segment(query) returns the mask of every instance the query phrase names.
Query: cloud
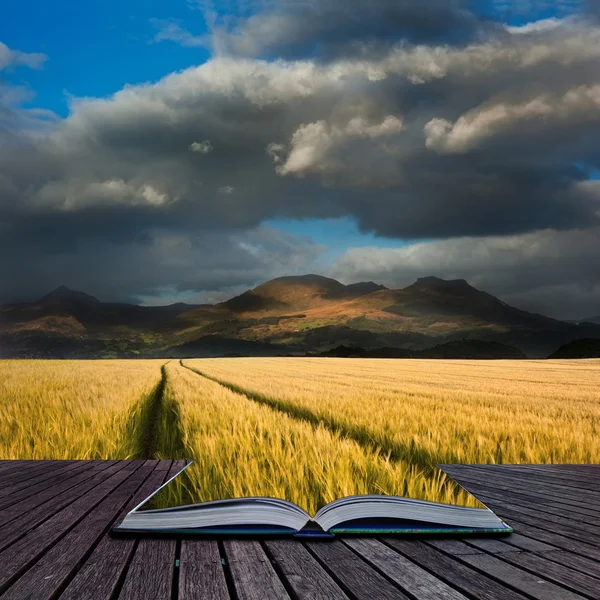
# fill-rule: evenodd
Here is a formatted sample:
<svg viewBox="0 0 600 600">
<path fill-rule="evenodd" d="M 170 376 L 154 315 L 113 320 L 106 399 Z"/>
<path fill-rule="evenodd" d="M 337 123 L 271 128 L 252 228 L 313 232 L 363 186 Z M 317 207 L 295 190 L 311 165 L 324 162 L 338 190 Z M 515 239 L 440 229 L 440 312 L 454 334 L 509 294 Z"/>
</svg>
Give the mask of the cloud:
<svg viewBox="0 0 600 600">
<path fill-rule="evenodd" d="M 213 49 L 222 54 L 255 57 L 276 56 L 291 59 L 303 58 L 316 55 L 328 60 L 341 55 L 362 55 L 382 52 L 389 43 L 400 39 L 413 43 L 438 43 L 463 44 L 490 30 L 500 29 L 498 25 L 471 11 L 474 4 L 466 0 L 428 0 L 427 4 L 412 0 L 331 0 L 309 1 L 283 0 L 274 4 L 254 3 L 254 14 L 246 16 L 247 11 L 240 11 L 237 19 L 214 19 L 211 28 Z"/>
<path fill-rule="evenodd" d="M 11 67 L 23 66 L 34 69 L 41 69 L 48 57 L 44 54 L 40 53 L 28 53 L 17 50 L 10 49 L 7 45 L 0 41 L 0 70 L 1 70 Z"/>
<path fill-rule="evenodd" d="M 181 26 L 178 22 L 171 20 L 151 19 L 151 22 L 157 30 L 154 39 L 155 42 L 170 41 L 185 47 L 197 47 L 208 48 L 211 44 L 210 36 L 196 36 Z"/>
<path fill-rule="evenodd" d="M 284 161 L 281 155 L 285 150 L 285 145 L 272 143 L 267 146 L 267 151 L 273 158 L 276 165 L 276 172 L 281 175 L 294 175 L 303 176 L 309 174 L 321 173 L 331 175 L 340 169 L 345 176 L 349 174 L 350 168 L 347 157 L 343 161 L 342 156 L 346 147 L 350 144 L 360 144 L 356 158 L 363 164 L 357 166 L 360 172 L 364 170 L 364 154 L 368 153 L 373 143 L 379 144 L 382 138 L 394 141 L 393 137 L 403 129 L 402 119 L 390 114 L 377 123 L 370 123 L 363 117 L 354 117 L 346 123 L 330 124 L 323 120 L 300 126 L 292 135 L 288 154 Z M 374 183 L 383 183 L 375 171 L 367 180 L 362 173 L 360 180 L 364 184 Z"/>
<path fill-rule="evenodd" d="M 597 252 L 600 245 L 600 226 L 591 229 L 565 231 L 547 230 L 516 236 L 477 238 L 470 237 L 419 243 L 397 249 L 370 247 L 350 249 L 341 256 L 332 268 L 332 274 L 346 281 L 373 280 L 395 288 L 407 286 L 425 274 L 450 279 L 463 278 L 475 286 L 519 307 L 559 318 L 579 319 L 596 314 L 600 305 L 600 279 L 597 268 Z"/>
<path fill-rule="evenodd" d="M 271 277 L 289 274 L 300 274 L 311 270 L 314 262 L 327 250 L 307 238 L 288 234 L 266 227 L 259 228 L 242 232 L 205 232 L 198 234 L 155 229 L 134 236 L 108 241 L 91 235 L 80 241 L 75 249 L 55 239 L 55 247 L 49 253 L 47 243 L 39 238 L 22 247 L 22 255 L 14 260 L 0 262 L 0 276 L 5 282 L 2 291 L 2 301 L 36 300 L 61 283 L 86 291 L 105 301 L 116 301 L 136 302 L 157 296 L 185 294 L 191 302 L 223 300 Z M 0 238 L 0 251 L 4 255 L 15 244 L 10 235 Z"/>
<path fill-rule="evenodd" d="M 193 152 L 195 152 L 203 154 L 207 154 L 213 151 L 212 143 L 208 140 L 205 140 L 200 142 L 194 142 L 191 144 L 189 149 Z"/>
<path fill-rule="evenodd" d="M 426 146 L 442 153 L 457 153 L 466 152 L 475 148 L 498 135 L 511 135 L 511 142 L 515 143 L 517 138 L 531 135 L 533 128 L 546 129 L 550 120 L 552 129 L 580 127 L 590 123 L 600 121 L 600 85 L 587 86 L 583 85 L 560 96 L 544 95 L 532 98 L 519 104 L 495 104 L 477 108 L 460 117 L 455 123 L 442 119 L 433 119 L 425 125 Z M 527 131 L 522 130 L 525 124 Z"/>
</svg>

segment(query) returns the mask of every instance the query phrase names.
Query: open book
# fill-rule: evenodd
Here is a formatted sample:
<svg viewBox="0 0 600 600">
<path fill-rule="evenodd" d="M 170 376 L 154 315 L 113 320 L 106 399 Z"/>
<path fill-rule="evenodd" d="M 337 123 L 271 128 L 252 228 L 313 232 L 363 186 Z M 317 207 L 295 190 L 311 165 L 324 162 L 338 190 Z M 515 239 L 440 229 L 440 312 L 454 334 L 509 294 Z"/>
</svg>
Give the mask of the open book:
<svg viewBox="0 0 600 600">
<path fill-rule="evenodd" d="M 487 508 L 475 508 L 429 502 L 402 497 L 379 495 L 350 496 L 336 500 L 323 507 L 313 516 L 295 504 L 281 499 L 262 497 L 235 498 L 167 508 L 149 508 L 152 498 L 174 479 L 173 478 L 125 516 L 122 522 L 112 530 L 123 533 L 158 533 L 212 535 L 290 535 L 304 537 L 331 537 L 337 534 L 415 534 L 419 533 L 444 534 L 512 533 L 512 529 Z"/>
</svg>

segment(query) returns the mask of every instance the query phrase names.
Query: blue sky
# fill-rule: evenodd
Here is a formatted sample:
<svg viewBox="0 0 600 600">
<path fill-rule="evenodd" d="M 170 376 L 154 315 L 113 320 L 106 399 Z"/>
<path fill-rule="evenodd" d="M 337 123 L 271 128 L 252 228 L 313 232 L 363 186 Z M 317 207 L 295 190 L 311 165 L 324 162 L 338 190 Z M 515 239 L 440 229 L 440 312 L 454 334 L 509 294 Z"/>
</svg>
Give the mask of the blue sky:
<svg viewBox="0 0 600 600">
<path fill-rule="evenodd" d="M 184 1 L 167 2 L 158 0 L 62 0 L 58 2 L 49 2 L 42 0 L 3 0 L 0 23 L 0 40 L 10 47 L 26 52 L 41 52 L 49 56 L 45 67 L 39 71 L 17 70 L 3 76 L 14 84 L 27 85 L 36 95 L 31 105 L 49 109 L 64 117 L 68 114 L 68 96 L 105 96 L 115 92 L 127 85 L 157 80 L 164 75 L 204 62 L 210 54 L 202 48 L 186 48 L 173 44 L 152 42 L 156 31 L 153 19 L 181 19 L 200 32 L 204 30 L 204 20 L 200 11 L 190 9 Z"/>
</svg>

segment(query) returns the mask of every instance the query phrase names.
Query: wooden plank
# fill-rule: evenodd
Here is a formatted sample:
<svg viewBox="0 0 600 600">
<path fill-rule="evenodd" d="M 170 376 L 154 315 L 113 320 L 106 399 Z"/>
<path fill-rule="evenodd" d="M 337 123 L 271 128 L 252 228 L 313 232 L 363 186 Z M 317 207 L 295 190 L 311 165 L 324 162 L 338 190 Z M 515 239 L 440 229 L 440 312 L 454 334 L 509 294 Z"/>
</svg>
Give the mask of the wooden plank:
<svg viewBox="0 0 600 600">
<path fill-rule="evenodd" d="M 20 506 L 7 509 L 0 514 L 2 521 L 6 519 L 6 523 L 0 527 L 0 550 L 3 550 L 30 531 L 68 506 L 105 481 L 114 474 L 124 469 L 127 463 L 118 461 L 107 467 L 100 464 L 93 474 L 82 481 L 75 487 L 64 490 L 57 496 L 48 498 L 48 494 L 44 492 L 35 497 L 22 502 Z"/>
<path fill-rule="evenodd" d="M 288 583 L 298 600 L 348 600 L 348 597 L 327 573 L 305 547 L 296 540 L 277 540 L 264 543 L 278 567 L 280 573 Z"/>
<path fill-rule="evenodd" d="M 564 495 L 559 492 L 537 488 L 536 491 L 525 491 L 521 488 L 515 488 L 514 483 L 511 485 L 504 485 L 497 480 L 482 482 L 476 478 L 464 478 L 460 477 L 465 487 L 471 489 L 476 494 L 480 492 L 494 494 L 500 494 L 509 493 L 514 496 L 535 506 L 541 505 L 548 506 L 559 505 L 559 508 L 568 509 L 574 513 L 595 516 L 599 515 L 600 509 L 590 504 L 591 499 L 583 500 L 581 495 L 574 496 L 570 495 Z"/>
<path fill-rule="evenodd" d="M 595 504 L 600 502 L 600 496 L 586 502 L 577 502 L 583 504 L 584 508 L 569 504 L 569 500 L 561 498 L 550 491 L 537 490 L 535 497 L 532 493 L 524 494 L 506 487 L 496 487 L 491 483 L 485 486 L 472 481 L 464 482 L 468 486 L 469 490 L 479 498 L 485 496 L 494 500 L 506 500 L 530 509 L 534 508 L 541 512 L 563 516 L 592 524 L 598 523 L 598 517 L 600 517 L 600 508 Z"/>
<path fill-rule="evenodd" d="M 113 598 L 121 584 L 138 541 L 136 537 L 116 537 L 107 532 L 93 552 L 78 571 L 61 596 L 61 600 L 109 600 Z M 170 466 L 172 461 L 160 461 L 136 493 L 117 517 L 116 522 L 143 499 L 152 493 L 164 482 L 166 473 L 163 469 L 159 469 L 163 462 Z"/>
<path fill-rule="evenodd" d="M 584 596 L 574 593 L 539 576 L 535 575 L 488 554 L 481 554 L 477 555 L 466 555 L 459 557 L 460 560 L 469 564 L 487 575 L 491 576 L 517 590 L 529 595 L 538 600 L 581 600 Z"/>
<path fill-rule="evenodd" d="M 465 540 L 465 545 L 469 547 L 474 547 L 480 550 L 482 550 L 490 554 L 503 554 L 509 552 L 519 552 L 523 551 L 522 548 L 517 547 L 506 543 L 502 540 L 491 538 L 474 538 Z"/>
<path fill-rule="evenodd" d="M 600 527 L 596 527 L 570 519 L 527 508 L 523 506 L 507 502 L 502 502 L 494 498 L 489 498 L 484 495 L 480 495 L 483 501 L 502 516 L 510 520 L 513 517 L 519 520 L 525 519 L 529 522 L 539 523 L 541 527 L 548 528 L 565 534 L 576 539 L 580 539 L 594 545 L 600 545 Z"/>
<path fill-rule="evenodd" d="M 466 596 L 451 587 L 435 576 L 384 544 L 374 539 L 358 538 L 350 538 L 344 542 L 371 564 L 378 568 L 384 574 L 417 600 L 437 600 L 441 598 L 448 600 L 466 600 Z"/>
<path fill-rule="evenodd" d="M 453 556 L 456 556 L 464 554 L 480 554 L 482 551 L 465 543 L 461 540 L 453 539 L 432 539 L 427 541 L 427 543 L 435 548 Z"/>
<path fill-rule="evenodd" d="M 576 554 L 580 554 L 594 559 L 600 561 L 600 548 L 591 545 L 579 540 L 572 539 L 571 537 L 559 534 L 552 529 L 548 530 L 538 527 L 539 523 L 534 519 L 530 519 L 531 523 L 525 523 L 522 519 L 517 522 L 519 531 L 524 535 L 539 541 L 546 542 L 558 548 L 564 549 Z M 509 539 L 514 539 L 512 534 Z"/>
<path fill-rule="evenodd" d="M 2 484 L 0 491 L 0 498 L 10 495 L 15 487 L 23 484 L 26 486 L 31 481 L 38 477 L 43 477 L 48 478 L 53 473 L 73 463 L 75 461 L 48 461 L 48 464 L 38 463 L 27 469 L 22 469 L 1 478 Z"/>
<path fill-rule="evenodd" d="M 228 590 L 217 541 L 213 540 L 183 540 L 181 549 L 179 583 L 179 600 L 230 600 L 230 595 Z"/>
<path fill-rule="evenodd" d="M 328 543 L 318 542 L 310 542 L 306 544 L 312 553 L 317 556 L 321 563 L 329 573 L 341 586 L 344 591 L 357 600 L 371 600 L 375 598 L 379 600 L 408 600 L 408 596 L 374 569 L 341 541 L 337 540 Z"/>
<path fill-rule="evenodd" d="M 142 466 L 143 461 L 125 462 L 123 468 L 82 496 L 67 506 L 55 515 L 29 532 L 0 553 L 0 592 L 9 585 L 43 554 L 47 553 L 50 548 L 117 488 L 138 469 Z"/>
<path fill-rule="evenodd" d="M 36 493 L 32 490 L 43 484 L 47 487 L 53 485 L 55 481 L 71 471 L 75 469 L 81 469 L 83 461 L 64 461 L 64 465 L 57 464 L 50 468 L 17 483 L 8 483 L 2 480 L 2 485 L 0 497 L 0 508 L 8 506 L 16 501 L 22 496 L 23 492 L 27 493 L 29 489 L 31 494 Z"/>
<path fill-rule="evenodd" d="M 248 540 L 225 540 L 224 547 L 227 561 L 235 589 L 239 600 L 289 600 L 290 597 L 261 546 L 258 541 Z"/>
<path fill-rule="evenodd" d="M 581 512 L 554 506 L 550 504 L 533 504 L 523 500 L 517 495 L 510 493 L 493 493 L 478 491 L 478 496 L 487 498 L 491 501 L 498 502 L 504 501 L 509 502 L 513 505 L 522 507 L 531 513 L 531 511 L 538 513 L 546 519 L 545 515 L 564 517 L 581 525 L 588 524 L 600 532 L 600 527 L 596 527 L 598 519 L 586 514 L 581 514 Z"/>
<path fill-rule="evenodd" d="M 533 553 L 518 553 L 514 554 L 507 554 L 502 557 L 505 561 L 517 566 L 528 570 L 551 581 L 571 589 L 579 594 L 589 596 L 597 599 L 600 591 L 600 580 L 542 556 L 531 554 Z"/>
<path fill-rule="evenodd" d="M 550 487 L 561 491 L 567 494 L 576 495 L 580 493 L 595 495 L 599 492 L 594 489 L 594 485 L 583 487 L 569 485 L 569 482 L 564 483 L 559 475 L 542 475 L 528 471 L 521 470 L 514 466 L 511 470 L 505 469 L 496 469 L 497 465 L 455 465 L 444 467 L 444 470 L 452 477 L 456 476 L 457 478 L 468 477 L 474 477 L 481 481 L 482 480 L 492 481 L 501 480 L 511 482 L 516 485 L 520 485 L 524 482 L 528 482 L 530 487 L 533 480 L 536 486 L 544 488 Z"/>
<path fill-rule="evenodd" d="M 535 552 L 542 552 L 555 551 L 557 548 L 553 546 L 532 538 L 516 533 L 514 533 L 509 536 L 503 538 L 503 542 L 509 545 L 516 547 L 517 549 Z M 469 540 L 471 545 L 475 540 Z"/>
<path fill-rule="evenodd" d="M 0 514 L 4 514 L 5 509 L 12 508 L 16 505 L 20 506 L 23 500 L 35 497 L 48 490 L 53 490 L 63 482 L 73 478 L 82 473 L 92 471 L 105 464 L 104 461 L 90 461 L 91 464 L 85 464 L 83 460 L 80 464 L 75 463 L 67 467 L 63 472 L 54 474 L 48 478 L 36 481 L 32 480 L 32 484 L 15 491 L 8 496 L 0 501 Z"/>
<path fill-rule="evenodd" d="M 503 483 L 515 490 L 527 490 L 536 494 L 545 492 L 552 495 L 559 494 L 565 497 L 587 499 L 594 502 L 598 497 L 598 492 L 592 489 L 586 488 L 576 488 L 562 484 L 557 478 L 548 477 L 544 478 L 529 475 L 509 474 L 505 472 L 492 472 L 476 467 L 467 467 L 462 474 L 453 471 L 449 471 L 450 477 L 454 472 L 456 481 L 460 482 L 470 479 L 479 484 L 483 480 L 489 483 Z"/>
<path fill-rule="evenodd" d="M 157 539 L 153 540 L 141 540 L 147 543 L 141 544 L 136 550 L 119 597 L 120 600 L 145 600 L 149 598 L 156 600 L 170 600 L 173 584 L 176 543 L 174 539 Z"/>
<path fill-rule="evenodd" d="M 174 581 L 174 573 L 176 557 L 176 544 L 174 539 L 155 539 L 141 538 L 139 542 L 127 573 L 119 598 L 130 600 L 144 600 L 151 597 L 155 600 L 167 600 L 171 597 Z M 167 464 L 168 460 L 159 462 L 161 479 L 166 480 L 178 473 L 185 464 L 183 460 Z M 158 486 L 154 486 L 154 489 L 149 489 L 127 507 L 119 517 L 119 521 L 138 503 L 150 495 Z"/>
<path fill-rule="evenodd" d="M 597 578 L 600 578 L 600 564 L 597 560 L 592 560 L 586 557 L 577 555 L 568 551 L 556 550 L 543 553 L 544 558 L 554 561 Z"/>
<path fill-rule="evenodd" d="M 137 465 L 128 473 L 131 475 L 113 489 L 59 541 L 45 551 L 41 557 L 4 592 L 3 600 L 21 600 L 25 598 L 35 598 L 35 600 L 50 600 L 56 597 L 57 592 L 65 586 L 77 567 L 92 550 L 122 509 L 147 478 L 156 466 L 156 461 L 147 461 L 146 464 Z"/>
<path fill-rule="evenodd" d="M 600 489 L 600 470 L 594 469 L 592 465 L 539 465 L 530 464 L 526 465 L 494 465 L 494 471 L 513 473 L 518 473 L 522 475 L 537 477 L 537 476 L 548 477 L 559 479 L 564 482 L 571 482 L 578 487 L 582 487 L 586 489 Z"/>
<path fill-rule="evenodd" d="M 18 472 L 16 471 L 22 472 L 27 469 L 28 470 L 37 465 L 41 461 L 25 460 L 4 460 L 0 466 L 0 479 L 7 476 L 11 473 Z"/>
<path fill-rule="evenodd" d="M 397 538 L 385 538 L 384 542 L 417 564 L 433 573 L 438 577 L 474 598 L 481 600 L 525 600 L 525 596 L 507 587 L 502 583 L 475 571 L 470 567 L 460 562 L 456 558 L 446 555 L 437 549 L 421 541 L 413 540 L 404 540 Z"/>
<path fill-rule="evenodd" d="M 541 484 L 536 480 L 525 481 L 506 476 L 489 475 L 485 478 L 478 472 L 471 471 L 467 473 L 457 474 L 453 478 L 463 487 L 470 490 L 475 487 L 488 487 L 510 493 L 522 493 L 525 489 L 527 494 L 536 496 L 536 503 L 547 500 L 552 501 L 558 501 L 576 506 L 590 507 L 590 503 L 596 503 L 598 499 L 598 493 L 584 490 L 577 492 L 562 489 L 560 485 Z"/>
</svg>

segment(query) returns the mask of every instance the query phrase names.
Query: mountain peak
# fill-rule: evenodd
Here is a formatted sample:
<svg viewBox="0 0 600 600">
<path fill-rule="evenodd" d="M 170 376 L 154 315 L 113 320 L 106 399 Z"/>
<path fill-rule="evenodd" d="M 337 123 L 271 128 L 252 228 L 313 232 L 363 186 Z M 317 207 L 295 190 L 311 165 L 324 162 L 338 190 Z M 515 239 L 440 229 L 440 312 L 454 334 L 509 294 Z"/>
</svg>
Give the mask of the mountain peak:
<svg viewBox="0 0 600 600">
<path fill-rule="evenodd" d="M 65 285 L 61 285 L 39 300 L 37 304 L 46 305 L 56 305 L 77 303 L 82 304 L 100 304 L 100 301 L 94 297 L 83 292 L 73 290 Z"/>
<path fill-rule="evenodd" d="M 469 284 L 466 280 L 462 279 L 446 280 L 433 276 L 428 276 L 426 277 L 418 278 L 417 281 L 406 289 L 413 290 L 426 290 L 452 292 L 477 291 L 474 287 Z"/>
</svg>

